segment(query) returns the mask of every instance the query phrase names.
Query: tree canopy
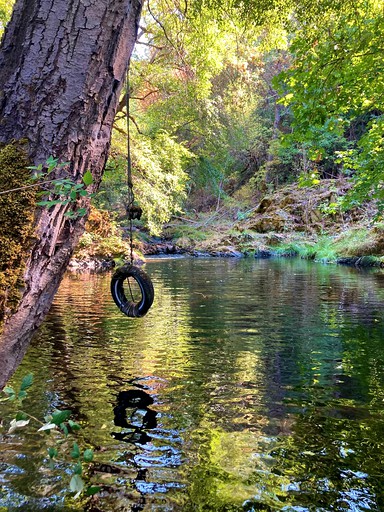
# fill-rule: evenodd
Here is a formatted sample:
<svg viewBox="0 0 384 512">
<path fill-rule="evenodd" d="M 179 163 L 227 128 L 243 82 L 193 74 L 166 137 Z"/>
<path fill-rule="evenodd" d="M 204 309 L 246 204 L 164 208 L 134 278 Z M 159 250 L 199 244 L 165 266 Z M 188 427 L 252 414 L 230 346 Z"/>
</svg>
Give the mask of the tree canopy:
<svg viewBox="0 0 384 512">
<path fill-rule="evenodd" d="M 215 1 L 149 0 L 144 4 L 135 56 L 132 60 L 129 86 L 131 98 L 131 130 L 135 185 L 146 214 L 146 223 L 156 233 L 169 216 L 183 209 L 186 201 L 194 192 L 209 189 L 213 197 L 248 184 L 250 190 L 262 190 L 270 184 L 274 186 L 309 175 L 315 180 L 344 174 L 352 178 L 355 186 L 348 204 L 363 201 L 370 193 L 382 201 L 383 135 L 383 2 L 379 0 L 337 1 L 322 0 L 317 2 L 282 0 L 241 0 Z M 125 101 L 123 97 L 116 119 L 112 153 L 97 204 L 108 207 L 116 201 L 124 205 L 125 188 Z M 0 29 L 10 15 L 11 3 L 2 1 L 0 5 Z"/>
</svg>

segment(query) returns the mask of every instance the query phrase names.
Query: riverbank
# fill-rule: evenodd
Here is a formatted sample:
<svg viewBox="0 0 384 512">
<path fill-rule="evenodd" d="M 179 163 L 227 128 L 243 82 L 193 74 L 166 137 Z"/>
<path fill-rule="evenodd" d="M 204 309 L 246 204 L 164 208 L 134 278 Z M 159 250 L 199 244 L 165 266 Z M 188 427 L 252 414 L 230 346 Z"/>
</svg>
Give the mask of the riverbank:
<svg viewBox="0 0 384 512">
<path fill-rule="evenodd" d="M 214 210 L 184 214 L 165 225 L 161 237 L 152 237 L 136 227 L 134 233 L 135 259 L 145 260 L 145 256 L 163 254 L 187 254 L 193 256 L 270 258 L 275 257 L 299 257 L 323 262 L 362 266 L 384 267 L 384 223 L 375 221 L 376 211 L 373 204 L 366 204 L 344 213 L 337 205 L 338 199 L 347 192 L 349 185 L 345 180 L 324 180 L 320 184 L 302 189 L 296 184 L 287 186 L 258 200 L 250 198 L 244 199 L 237 197 L 224 199 Z M 107 212 L 92 210 L 87 226 L 87 232 L 83 235 L 71 265 L 76 269 L 105 270 L 129 258 L 130 251 L 127 231 L 118 226 Z"/>
<path fill-rule="evenodd" d="M 157 250 L 170 253 L 185 252 L 197 256 L 201 255 L 237 257 L 246 256 L 260 258 L 297 256 L 322 262 L 346 264 L 358 266 L 384 266 L 384 223 L 375 221 L 376 212 L 375 205 L 367 203 L 346 212 L 337 207 L 338 201 L 351 187 L 345 179 L 338 180 L 325 180 L 311 187 L 300 188 L 297 184 L 289 185 L 256 201 L 234 199 L 225 201 L 213 211 L 196 213 L 192 216 L 175 219 L 164 230 L 164 240 L 158 245 L 144 244 L 144 253 L 152 254 Z"/>
</svg>

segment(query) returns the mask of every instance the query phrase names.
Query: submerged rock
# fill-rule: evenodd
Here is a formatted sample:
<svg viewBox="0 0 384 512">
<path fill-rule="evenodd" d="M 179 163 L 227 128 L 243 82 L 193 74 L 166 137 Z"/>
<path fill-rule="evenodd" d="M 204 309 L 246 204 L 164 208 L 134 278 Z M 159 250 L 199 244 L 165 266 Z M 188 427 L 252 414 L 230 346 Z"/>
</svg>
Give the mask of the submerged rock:
<svg viewBox="0 0 384 512">
<path fill-rule="evenodd" d="M 372 256 L 364 256 L 360 257 L 354 256 L 356 257 L 346 257 L 338 258 L 336 261 L 337 264 L 359 267 L 384 267 L 384 263 L 379 258 Z"/>
</svg>

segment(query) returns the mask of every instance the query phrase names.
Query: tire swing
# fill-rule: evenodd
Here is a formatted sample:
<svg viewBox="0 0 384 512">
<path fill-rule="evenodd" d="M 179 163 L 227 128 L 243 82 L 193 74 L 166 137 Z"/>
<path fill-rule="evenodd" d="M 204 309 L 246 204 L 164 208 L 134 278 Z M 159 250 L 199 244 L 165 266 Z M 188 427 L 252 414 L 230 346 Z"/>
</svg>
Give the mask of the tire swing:
<svg viewBox="0 0 384 512">
<path fill-rule="evenodd" d="M 111 286 L 111 293 L 114 300 L 120 311 L 129 317 L 136 318 L 144 316 L 148 311 L 152 305 L 154 298 L 154 289 L 150 277 L 141 269 L 130 263 L 128 263 L 117 270 L 112 277 Z M 141 293 L 141 297 L 138 301 L 134 299 L 133 288 L 130 279 L 133 279 L 136 283 Z M 127 281 L 130 299 L 127 298 L 125 289 L 124 288 L 125 281 Z"/>
<path fill-rule="evenodd" d="M 153 304 L 154 296 L 154 288 L 150 278 L 147 273 L 133 264 L 133 228 L 132 221 L 135 219 L 140 220 L 142 213 L 142 209 L 134 204 L 135 197 L 133 192 L 132 173 L 130 151 L 129 116 L 129 88 L 128 75 L 127 73 L 126 90 L 127 128 L 127 174 L 128 196 L 128 203 L 126 210 L 129 221 L 130 247 L 130 261 L 125 264 L 116 270 L 112 277 L 111 284 L 111 293 L 114 301 L 122 313 L 129 317 L 134 318 L 143 317 L 148 311 Z M 135 297 L 140 294 L 139 300 Z M 129 291 L 129 299 L 127 297 Z"/>
</svg>

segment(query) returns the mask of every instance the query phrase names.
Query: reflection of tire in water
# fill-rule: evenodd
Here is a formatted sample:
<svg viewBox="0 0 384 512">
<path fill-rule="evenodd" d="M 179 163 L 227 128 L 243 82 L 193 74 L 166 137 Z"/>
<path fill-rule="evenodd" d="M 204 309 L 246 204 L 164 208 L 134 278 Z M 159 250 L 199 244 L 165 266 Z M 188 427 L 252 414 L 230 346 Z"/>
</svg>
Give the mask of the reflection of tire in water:
<svg viewBox="0 0 384 512">
<path fill-rule="evenodd" d="M 145 387 L 130 381 L 130 385 L 137 387 L 118 393 L 116 403 L 113 410 L 114 414 L 114 423 L 120 432 L 110 432 L 114 438 L 128 444 L 125 450 L 120 447 L 122 457 L 127 462 L 128 470 L 134 471 L 136 476 L 130 478 L 128 485 L 134 488 L 139 495 L 129 497 L 130 511 L 137 512 L 150 509 L 149 501 L 153 504 L 154 496 L 159 493 L 163 496 L 165 492 L 179 486 L 179 475 L 177 470 L 174 481 L 171 475 L 177 467 L 183 465 L 184 459 L 181 447 L 183 441 L 178 431 L 168 427 L 168 415 L 151 409 L 154 400 L 150 393 L 151 388 Z"/>
<path fill-rule="evenodd" d="M 131 432 L 112 433 L 112 437 L 119 440 L 141 444 L 145 444 L 151 440 L 151 436 L 144 430 L 156 428 L 157 425 L 156 412 L 147 407 L 153 404 L 153 399 L 149 394 L 142 390 L 132 389 L 134 390 L 123 391 L 119 392 L 117 399 L 117 404 L 114 410 L 114 424 L 119 427 L 131 429 Z M 134 414 L 139 410 L 144 412 L 141 421 L 141 425 L 134 425 L 132 421 Z M 127 409 L 134 409 L 131 413 L 128 418 Z"/>
<path fill-rule="evenodd" d="M 144 430 L 156 428 L 157 426 L 156 412 L 147 407 L 153 404 L 154 400 L 149 394 L 142 390 L 133 389 L 119 392 L 117 399 L 117 404 L 114 408 L 114 423 L 116 426 L 131 430 L 128 432 L 111 432 L 112 437 L 118 440 L 138 445 L 143 445 L 152 441 L 152 437 Z M 146 495 L 138 489 L 141 495 L 137 503 L 133 504 L 131 508 L 131 512 L 139 512 L 145 509 L 146 501 Z M 147 469 L 135 466 L 139 469 L 136 478 L 132 481 L 137 487 L 142 483 L 146 482 L 147 474 Z M 145 412 L 141 419 L 141 425 L 137 426 L 132 423 L 134 415 L 138 411 Z M 127 409 L 131 409 L 128 422 L 128 417 Z"/>
<path fill-rule="evenodd" d="M 113 276 L 111 283 L 111 293 L 115 303 L 124 314 L 130 317 L 136 318 L 144 316 L 153 304 L 154 296 L 154 289 L 150 277 L 141 269 L 130 264 L 117 269 Z M 131 298 L 127 299 L 127 294 Z"/>
</svg>

